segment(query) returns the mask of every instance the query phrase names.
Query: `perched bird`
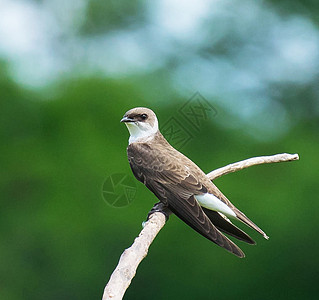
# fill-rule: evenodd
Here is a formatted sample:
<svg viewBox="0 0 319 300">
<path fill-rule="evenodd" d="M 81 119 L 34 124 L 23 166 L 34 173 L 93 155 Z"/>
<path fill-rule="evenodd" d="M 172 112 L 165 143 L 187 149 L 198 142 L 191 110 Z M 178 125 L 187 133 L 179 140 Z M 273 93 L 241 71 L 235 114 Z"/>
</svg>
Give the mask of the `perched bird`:
<svg viewBox="0 0 319 300">
<path fill-rule="evenodd" d="M 187 224 L 203 236 L 232 253 L 239 257 L 245 256 L 242 250 L 224 235 L 221 231 L 247 243 L 251 244 L 255 244 L 252 238 L 232 223 L 229 218 L 237 219 L 254 229 L 268 239 L 267 235 L 229 201 L 196 164 L 169 144 L 160 132 L 156 115 L 152 110 L 142 107 L 138 107 L 127 111 L 121 121 L 125 123 L 130 133 L 129 142 L 127 149 L 128 160 L 133 173 L 138 180 L 145 184 L 148 189 L 154 193 L 161 203 Z"/>
</svg>

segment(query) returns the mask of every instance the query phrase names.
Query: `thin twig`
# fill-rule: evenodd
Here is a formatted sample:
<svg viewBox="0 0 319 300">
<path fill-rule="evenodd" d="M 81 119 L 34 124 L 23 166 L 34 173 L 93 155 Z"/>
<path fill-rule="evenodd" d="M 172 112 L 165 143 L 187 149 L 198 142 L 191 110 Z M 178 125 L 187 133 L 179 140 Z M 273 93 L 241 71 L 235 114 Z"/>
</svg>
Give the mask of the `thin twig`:
<svg viewBox="0 0 319 300">
<path fill-rule="evenodd" d="M 245 168 L 250 167 L 256 165 L 270 163 L 274 163 L 290 161 L 299 160 L 299 155 L 297 154 L 290 154 L 284 153 L 282 154 L 278 154 L 270 156 L 263 156 L 250 158 L 242 161 L 227 165 L 227 166 L 216 169 L 207 174 L 208 178 L 212 180 L 213 180 L 227 174 L 244 169 Z"/>
<path fill-rule="evenodd" d="M 137 268 L 141 261 L 146 257 L 149 248 L 156 236 L 165 224 L 166 219 L 164 214 L 160 212 L 156 212 L 149 215 L 149 220 L 145 223 L 144 227 L 138 237 L 134 241 L 131 247 L 125 250 L 121 256 L 118 264 L 105 288 L 102 300 L 112 299 L 113 300 L 121 300 L 123 297 L 126 290 L 129 286 L 136 273 Z M 285 154 L 280 154 L 269 156 L 256 157 L 237 162 L 215 170 L 206 175 L 212 180 L 213 180 L 223 175 L 256 165 L 260 164 L 281 162 L 298 160 L 299 158 L 298 154 Z"/>
</svg>

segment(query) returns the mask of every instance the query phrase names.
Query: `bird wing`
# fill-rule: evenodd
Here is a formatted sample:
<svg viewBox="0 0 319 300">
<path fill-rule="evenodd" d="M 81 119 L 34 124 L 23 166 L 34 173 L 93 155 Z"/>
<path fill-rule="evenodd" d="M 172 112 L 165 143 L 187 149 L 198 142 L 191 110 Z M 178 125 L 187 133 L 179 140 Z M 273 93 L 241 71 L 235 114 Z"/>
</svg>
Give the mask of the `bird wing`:
<svg viewBox="0 0 319 300">
<path fill-rule="evenodd" d="M 211 221 L 217 229 L 238 239 L 250 244 L 256 244 L 254 240 L 247 234 L 236 226 L 228 219 L 220 213 L 206 208 L 202 207 L 203 210 L 206 215 Z"/>
<path fill-rule="evenodd" d="M 182 220 L 200 234 L 239 257 L 244 257 L 242 250 L 219 231 L 205 214 L 195 198 L 193 194 L 203 194 L 207 192 L 206 187 L 202 185 L 184 164 L 181 163 L 179 156 L 164 149 L 157 149 L 163 151 L 151 151 L 150 145 L 145 143 L 131 143 L 128 148 L 128 156 L 131 168 L 136 178 L 143 183 L 174 213 Z"/>
</svg>

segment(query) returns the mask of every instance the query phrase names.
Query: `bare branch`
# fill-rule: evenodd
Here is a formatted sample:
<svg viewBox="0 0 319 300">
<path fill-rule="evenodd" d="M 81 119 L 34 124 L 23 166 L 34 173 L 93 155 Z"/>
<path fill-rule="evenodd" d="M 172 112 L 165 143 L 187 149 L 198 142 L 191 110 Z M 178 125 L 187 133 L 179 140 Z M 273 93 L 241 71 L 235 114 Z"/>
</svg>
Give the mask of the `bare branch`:
<svg viewBox="0 0 319 300">
<path fill-rule="evenodd" d="M 244 169 L 245 168 L 250 167 L 256 165 L 268 163 L 273 163 L 289 161 L 299 160 L 299 155 L 297 154 L 290 154 L 284 153 L 282 154 L 278 154 L 270 156 L 263 156 L 250 158 L 242 161 L 231 164 L 228 165 L 215 170 L 206 175 L 210 178 L 209 179 L 213 180 L 227 174 Z"/>
<path fill-rule="evenodd" d="M 126 290 L 129 286 L 136 273 L 137 268 L 141 261 L 146 257 L 149 248 L 156 236 L 165 224 L 166 221 L 165 214 L 159 211 L 150 214 L 148 220 L 139 235 L 134 241 L 131 247 L 125 250 L 121 256 L 118 264 L 105 288 L 102 300 L 112 299 L 113 300 L 121 300 L 123 297 Z M 288 154 L 284 153 L 270 156 L 266 156 L 256 157 L 237 162 L 215 170 L 206 175 L 212 180 L 227 174 L 247 168 L 251 166 L 268 163 L 273 163 L 289 161 L 299 160 L 298 154 Z M 170 215 L 169 214 L 166 210 L 166 215 Z"/>
<path fill-rule="evenodd" d="M 121 256 L 118 264 L 116 268 L 112 274 L 108 283 L 105 288 L 102 300 L 110 299 L 114 300 L 118 300 L 122 299 L 126 290 L 129 286 L 134 276 L 135 276 L 137 267 L 147 254 L 150 246 L 156 236 L 161 229 L 165 224 L 165 215 L 160 212 L 156 212 L 151 214 L 148 221 L 146 222 L 144 227 L 130 248 L 126 249 Z"/>
</svg>

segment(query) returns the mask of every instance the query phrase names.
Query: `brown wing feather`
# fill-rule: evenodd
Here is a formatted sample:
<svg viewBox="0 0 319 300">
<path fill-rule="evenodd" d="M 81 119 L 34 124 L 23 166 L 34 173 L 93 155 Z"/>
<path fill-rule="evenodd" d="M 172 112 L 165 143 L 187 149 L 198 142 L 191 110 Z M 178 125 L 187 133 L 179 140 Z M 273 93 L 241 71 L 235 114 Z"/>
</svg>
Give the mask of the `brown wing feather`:
<svg viewBox="0 0 319 300">
<path fill-rule="evenodd" d="M 220 213 L 202 207 L 203 210 L 206 215 L 211 221 L 217 229 L 238 239 L 250 244 L 256 244 L 254 240 L 248 235 L 232 223 L 220 215 Z"/>
<path fill-rule="evenodd" d="M 197 202 L 194 195 L 187 199 L 181 198 L 173 192 L 169 192 L 168 193 L 166 189 L 168 206 L 172 212 L 176 214 L 178 217 L 195 230 L 202 235 L 213 242 L 239 257 L 243 257 L 245 256 L 241 249 L 220 232 L 211 222 L 207 216 L 206 216 L 201 207 Z"/>
</svg>

